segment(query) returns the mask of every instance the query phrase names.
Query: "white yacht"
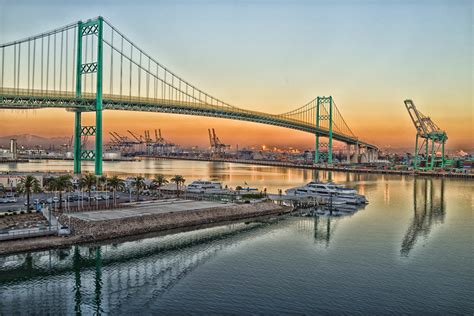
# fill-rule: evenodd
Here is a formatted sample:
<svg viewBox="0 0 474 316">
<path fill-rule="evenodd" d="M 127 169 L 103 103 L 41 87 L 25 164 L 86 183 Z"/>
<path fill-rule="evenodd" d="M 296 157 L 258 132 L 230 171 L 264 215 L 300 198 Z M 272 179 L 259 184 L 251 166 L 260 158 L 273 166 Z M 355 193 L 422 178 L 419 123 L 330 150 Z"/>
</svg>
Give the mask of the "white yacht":
<svg viewBox="0 0 474 316">
<path fill-rule="evenodd" d="M 186 187 L 186 191 L 192 193 L 221 193 L 224 191 L 220 182 L 209 181 L 197 180 L 198 181 L 194 181 Z"/>
<path fill-rule="evenodd" d="M 314 181 L 302 186 L 293 188 L 286 190 L 287 195 L 304 196 L 311 196 L 320 197 L 328 201 L 341 201 L 348 204 L 362 204 L 367 202 L 364 196 L 358 194 L 356 190 L 352 189 L 346 188 L 342 185 L 340 185 L 330 182 L 314 182 Z"/>
</svg>

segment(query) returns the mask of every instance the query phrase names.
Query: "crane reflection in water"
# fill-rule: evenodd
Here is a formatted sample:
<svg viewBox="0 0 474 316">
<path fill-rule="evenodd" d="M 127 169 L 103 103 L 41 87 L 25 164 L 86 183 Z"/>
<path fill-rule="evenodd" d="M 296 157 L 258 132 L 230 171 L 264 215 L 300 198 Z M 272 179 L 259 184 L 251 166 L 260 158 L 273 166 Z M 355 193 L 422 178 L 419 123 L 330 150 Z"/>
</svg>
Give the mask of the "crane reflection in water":
<svg viewBox="0 0 474 316">
<path fill-rule="evenodd" d="M 434 224 L 443 223 L 445 218 L 444 183 L 445 179 L 420 178 L 422 179 L 415 178 L 413 185 L 413 218 L 402 241 L 400 252 L 401 256 L 408 257 L 420 237 L 427 238 Z"/>
</svg>

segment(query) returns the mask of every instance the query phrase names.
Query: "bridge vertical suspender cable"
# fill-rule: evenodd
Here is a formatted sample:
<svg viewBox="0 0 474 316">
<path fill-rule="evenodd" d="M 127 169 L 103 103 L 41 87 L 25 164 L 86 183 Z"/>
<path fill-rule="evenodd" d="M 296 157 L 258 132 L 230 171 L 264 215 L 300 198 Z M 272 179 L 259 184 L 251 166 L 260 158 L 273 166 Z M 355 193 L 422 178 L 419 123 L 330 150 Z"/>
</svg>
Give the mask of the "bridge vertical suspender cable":
<svg viewBox="0 0 474 316">
<path fill-rule="evenodd" d="M 121 42 L 120 59 L 121 60 L 120 63 L 120 95 L 124 94 L 123 93 L 122 91 L 123 73 L 123 51 L 124 41 L 122 37 Z"/>
<path fill-rule="evenodd" d="M 280 114 L 269 114 L 235 107 L 199 89 L 158 62 L 105 20 L 99 18 L 77 23 L 22 40 L 0 45 L 2 58 L 1 91 L 13 86 L 14 94 L 44 98 L 28 105 L 32 107 L 41 105 L 73 107 L 78 111 L 91 111 L 91 97 L 99 88 L 108 94 L 104 95 L 106 103 L 104 109 L 125 109 L 155 111 L 221 117 L 246 120 L 286 127 L 327 135 L 330 131 L 335 133 L 340 140 L 351 143 L 358 142 L 357 138 L 346 123 L 337 106 L 330 97 L 331 105 L 322 103 L 319 116 L 331 118 L 322 120 L 320 126 L 315 125 L 321 119 L 316 112 L 316 99 L 295 110 Z M 97 71 L 96 55 L 104 56 L 105 70 L 105 79 L 99 83 L 98 77 L 89 74 Z M 73 99 L 69 99 L 69 82 L 70 60 L 72 60 L 72 93 L 78 85 L 83 93 Z M 111 36 L 99 36 L 92 28 L 98 20 L 103 22 Z M 72 52 L 69 50 L 70 38 L 69 30 L 74 31 Z M 100 53 L 94 48 L 103 44 L 106 51 Z M 76 47 L 80 38 L 84 37 L 82 48 Z M 38 74 L 40 81 L 40 90 L 35 89 Z M 41 50 L 36 48 L 36 41 L 41 38 Z M 81 68 L 76 64 L 81 53 Z M 0 102 L 5 99 L 2 91 L 0 95 Z M 117 90 L 115 85 L 119 86 L 119 94 L 115 96 Z M 82 22 L 88 29 L 81 29 Z M 6 47 L 12 48 L 7 52 Z"/>
<path fill-rule="evenodd" d="M 56 41 L 56 33 L 54 33 L 53 44 L 54 47 L 53 52 L 53 90 L 52 88 L 53 92 L 56 88 L 56 56 L 57 50 Z"/>
<path fill-rule="evenodd" d="M 112 96 L 113 92 L 113 67 L 114 69 L 113 62 L 113 53 L 111 53 L 110 60 L 110 83 L 109 92 Z M 114 36 L 114 32 L 112 29 L 111 34 L 111 42 L 113 46 Z"/>
<path fill-rule="evenodd" d="M 68 58 L 69 36 L 69 31 L 66 31 L 66 39 L 65 56 L 65 86 L 66 92 L 68 89 L 68 69 L 69 71 L 68 62 Z"/>
<path fill-rule="evenodd" d="M 47 49 L 46 66 L 46 92 L 49 91 L 49 65 L 50 63 L 49 64 L 50 57 L 49 59 L 50 51 L 50 35 L 48 35 L 47 45 Z"/>
<path fill-rule="evenodd" d="M 6 48 L 2 47 L 2 62 L 1 79 L 1 87 L 4 87 L 4 73 L 5 57 L 5 49 Z"/>
</svg>

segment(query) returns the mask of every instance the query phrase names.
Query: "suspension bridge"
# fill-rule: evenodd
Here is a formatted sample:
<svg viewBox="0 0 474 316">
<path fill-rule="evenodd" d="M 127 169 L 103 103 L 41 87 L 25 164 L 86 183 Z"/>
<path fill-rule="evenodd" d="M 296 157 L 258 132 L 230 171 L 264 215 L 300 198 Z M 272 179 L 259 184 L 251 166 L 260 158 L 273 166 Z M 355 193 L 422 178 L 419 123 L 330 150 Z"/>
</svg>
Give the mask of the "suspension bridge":
<svg viewBox="0 0 474 316">
<path fill-rule="evenodd" d="M 81 173 L 81 160 L 95 160 L 95 174 L 102 175 L 102 111 L 109 110 L 156 112 L 215 117 L 254 122 L 288 128 L 315 134 L 315 163 L 333 163 L 333 139 L 347 144 L 347 160 L 358 163 L 364 156 L 366 161 L 374 160 L 377 146 L 361 140 L 353 133 L 341 114 L 332 96 L 318 97 L 304 105 L 286 113 L 271 114 L 236 107 L 210 95 L 177 75 L 150 56 L 105 19 L 99 17 L 85 21 L 79 21 L 45 33 L 0 45 L 1 62 L 0 93 L 0 109 L 20 109 L 63 108 L 75 114 L 74 142 L 74 173 Z M 95 112 L 95 126 L 84 126 L 81 122 L 82 112 Z M 95 137 L 95 149 L 81 149 L 81 137 Z"/>
</svg>

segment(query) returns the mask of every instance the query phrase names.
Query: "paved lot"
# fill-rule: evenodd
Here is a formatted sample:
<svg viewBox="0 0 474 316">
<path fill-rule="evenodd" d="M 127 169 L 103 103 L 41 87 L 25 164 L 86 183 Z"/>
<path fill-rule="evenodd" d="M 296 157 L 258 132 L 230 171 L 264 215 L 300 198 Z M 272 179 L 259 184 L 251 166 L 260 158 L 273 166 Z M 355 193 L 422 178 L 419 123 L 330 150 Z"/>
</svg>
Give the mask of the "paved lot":
<svg viewBox="0 0 474 316">
<path fill-rule="evenodd" d="M 180 200 L 171 199 L 163 200 L 144 202 L 128 208 L 124 208 L 113 210 L 96 211 L 88 212 L 76 213 L 69 215 L 87 221 L 96 221 L 116 219 L 165 213 L 174 212 L 178 212 L 202 209 L 220 207 L 227 207 L 235 204 L 225 204 L 216 202 L 206 201 Z"/>
</svg>

